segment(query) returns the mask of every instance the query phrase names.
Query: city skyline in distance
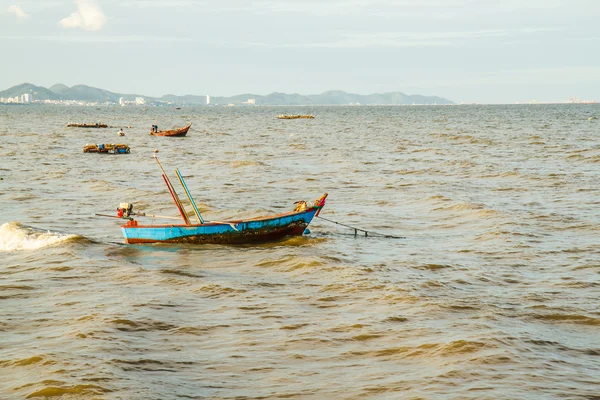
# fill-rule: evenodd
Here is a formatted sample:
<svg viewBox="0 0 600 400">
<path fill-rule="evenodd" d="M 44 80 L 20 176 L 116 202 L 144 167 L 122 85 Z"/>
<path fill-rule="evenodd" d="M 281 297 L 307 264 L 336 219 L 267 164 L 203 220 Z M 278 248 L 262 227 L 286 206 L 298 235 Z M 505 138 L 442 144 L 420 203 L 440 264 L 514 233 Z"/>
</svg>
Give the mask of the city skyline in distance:
<svg viewBox="0 0 600 400">
<path fill-rule="evenodd" d="M 93 105 L 97 104 L 140 105 L 162 105 L 177 104 L 200 105 L 204 104 L 221 105 L 363 105 L 434 105 L 455 104 L 450 100 L 436 96 L 409 95 L 399 92 L 377 93 L 365 95 L 350 93 L 343 91 L 328 91 L 318 94 L 289 94 L 278 92 L 263 95 L 248 93 L 233 96 L 189 95 L 180 96 L 169 94 L 158 97 L 152 97 L 141 94 L 128 94 L 109 91 L 85 85 L 77 85 L 72 87 L 62 84 L 56 84 L 48 88 L 28 83 L 24 83 L 4 90 L 0 90 L 0 103 L 15 103 Z M 27 96 L 27 101 L 22 100 Z"/>
</svg>

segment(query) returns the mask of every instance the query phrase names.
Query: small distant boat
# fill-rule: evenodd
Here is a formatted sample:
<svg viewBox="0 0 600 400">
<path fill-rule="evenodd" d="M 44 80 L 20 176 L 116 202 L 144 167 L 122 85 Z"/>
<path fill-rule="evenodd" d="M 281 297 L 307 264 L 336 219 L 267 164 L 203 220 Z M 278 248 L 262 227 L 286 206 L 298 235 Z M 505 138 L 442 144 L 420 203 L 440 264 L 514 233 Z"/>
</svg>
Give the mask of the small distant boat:
<svg viewBox="0 0 600 400">
<path fill-rule="evenodd" d="M 125 144 L 85 144 L 83 151 L 85 153 L 98 153 L 119 154 L 130 154 L 130 148 Z"/>
<path fill-rule="evenodd" d="M 290 212 L 249 219 L 226 221 L 205 221 L 202 217 L 179 170 L 174 170 L 192 207 L 198 223 L 192 223 L 175 190 L 158 159 L 154 156 L 162 171 L 162 176 L 181 216 L 183 223 L 173 224 L 141 224 L 131 216 L 142 216 L 152 218 L 175 218 L 133 212 L 133 204 L 127 203 L 121 203 L 117 210 L 117 216 L 97 214 L 99 216 L 123 219 L 128 220 L 126 224 L 121 226 L 126 244 L 157 243 L 220 244 L 242 244 L 264 242 L 281 239 L 287 236 L 301 236 L 315 216 L 317 216 L 325 204 L 327 192 L 311 205 L 304 201 L 296 202 L 294 210 Z"/>
<path fill-rule="evenodd" d="M 187 133 L 191 126 L 191 124 L 187 126 L 182 128 L 170 130 L 160 131 L 156 132 L 152 131 L 149 132 L 151 135 L 158 136 L 181 137 L 186 136 Z"/>
<path fill-rule="evenodd" d="M 280 115 L 276 117 L 278 118 L 276 119 L 302 119 L 300 118 L 309 119 L 314 119 L 314 116 L 312 115 Z"/>
<path fill-rule="evenodd" d="M 106 124 L 97 123 L 93 124 L 80 124 L 70 123 L 66 126 L 68 127 L 83 128 L 108 128 L 108 125 Z"/>
</svg>

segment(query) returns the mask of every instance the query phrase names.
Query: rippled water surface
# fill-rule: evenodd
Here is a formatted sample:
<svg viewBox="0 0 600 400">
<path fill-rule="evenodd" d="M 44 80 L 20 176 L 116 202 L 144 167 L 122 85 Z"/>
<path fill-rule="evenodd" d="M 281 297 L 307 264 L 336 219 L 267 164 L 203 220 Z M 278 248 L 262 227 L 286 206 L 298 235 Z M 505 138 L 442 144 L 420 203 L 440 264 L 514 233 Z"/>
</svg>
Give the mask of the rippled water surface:
<svg viewBox="0 0 600 400">
<path fill-rule="evenodd" d="M 0 107 L 0 398 L 165 399 L 169 398 L 528 399 L 551 398 L 600 399 L 600 119 L 599 105 L 526 105 L 512 106 L 175 108 Z M 333 221 L 406 238 L 354 237 L 353 231 L 317 218 L 311 225 L 312 234 L 270 244 L 250 246 L 123 245 L 118 219 L 94 218 L 95 213 L 114 214 L 119 202 L 133 202 L 137 211 L 177 217 L 152 155 L 155 148 L 168 171 L 180 168 L 206 219 L 219 220 L 292 210 L 294 200 L 314 200 L 327 190 L 329 199 L 321 215 Z M 83 154 L 85 143 L 126 143 L 133 149 L 129 155 Z M 189 136 L 182 138 L 151 137 L 146 133 L 155 122 L 163 129 L 193 123 Z M 67 122 L 94 122 L 100 120 L 114 129 L 66 129 Z M 314 120 L 276 120 L 276 114 L 314 113 Z M 128 127 L 124 138 L 117 137 L 118 127 Z"/>
</svg>

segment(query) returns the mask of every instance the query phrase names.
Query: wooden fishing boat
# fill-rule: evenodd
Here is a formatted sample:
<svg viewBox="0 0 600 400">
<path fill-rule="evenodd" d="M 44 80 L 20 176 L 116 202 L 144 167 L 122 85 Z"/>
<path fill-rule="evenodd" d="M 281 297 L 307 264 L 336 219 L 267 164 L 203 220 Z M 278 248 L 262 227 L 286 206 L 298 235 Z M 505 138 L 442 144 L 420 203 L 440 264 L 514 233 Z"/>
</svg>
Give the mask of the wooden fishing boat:
<svg viewBox="0 0 600 400">
<path fill-rule="evenodd" d="M 166 224 L 142 224 L 132 216 L 156 218 L 174 218 L 133 212 L 133 205 L 128 203 L 121 203 L 117 210 L 117 216 L 96 214 L 100 216 L 125 219 L 127 223 L 121 227 L 126 243 L 130 244 L 153 243 L 226 244 L 242 244 L 262 242 L 277 240 L 289 236 L 298 236 L 302 235 L 314 217 L 318 215 L 325 204 L 327 192 L 312 204 L 303 201 L 295 202 L 294 211 L 255 218 L 226 221 L 204 221 L 179 170 L 174 170 L 177 176 L 193 210 L 198 223 L 192 223 L 185 210 L 179 197 L 156 156 L 154 156 L 163 173 L 162 176 L 184 223 Z"/>
<path fill-rule="evenodd" d="M 264 242 L 276 240 L 289 236 L 298 236 L 302 235 L 320 208 L 315 207 L 299 212 L 291 212 L 258 218 L 223 222 L 209 221 L 202 224 L 180 224 L 146 225 L 141 224 L 136 220 L 131 220 L 121 227 L 125 238 L 125 242 L 129 244 L 152 243 L 231 244 L 243 244 Z"/>
<path fill-rule="evenodd" d="M 94 123 L 96 124 L 80 124 L 70 123 L 66 126 L 68 127 L 83 128 L 108 128 L 108 125 L 106 124 Z"/>
<path fill-rule="evenodd" d="M 150 132 L 151 135 L 158 136 L 181 137 L 186 136 L 187 133 L 191 126 L 191 124 L 187 126 L 182 128 L 170 130 L 160 131 L 157 132 L 151 131 Z"/>
<path fill-rule="evenodd" d="M 280 115 L 276 117 L 279 119 L 314 119 L 314 116 L 312 115 Z"/>
</svg>

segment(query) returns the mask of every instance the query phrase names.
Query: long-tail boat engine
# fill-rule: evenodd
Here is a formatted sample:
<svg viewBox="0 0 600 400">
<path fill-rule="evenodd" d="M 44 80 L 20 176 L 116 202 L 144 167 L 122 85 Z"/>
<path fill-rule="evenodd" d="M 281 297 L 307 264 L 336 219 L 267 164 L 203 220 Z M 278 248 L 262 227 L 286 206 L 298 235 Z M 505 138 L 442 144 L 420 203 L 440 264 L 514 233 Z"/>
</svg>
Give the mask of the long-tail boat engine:
<svg viewBox="0 0 600 400">
<path fill-rule="evenodd" d="M 117 210 L 117 216 L 120 218 L 129 218 L 132 213 L 133 209 L 133 204 L 127 203 L 120 203 L 120 204 Z"/>
</svg>

